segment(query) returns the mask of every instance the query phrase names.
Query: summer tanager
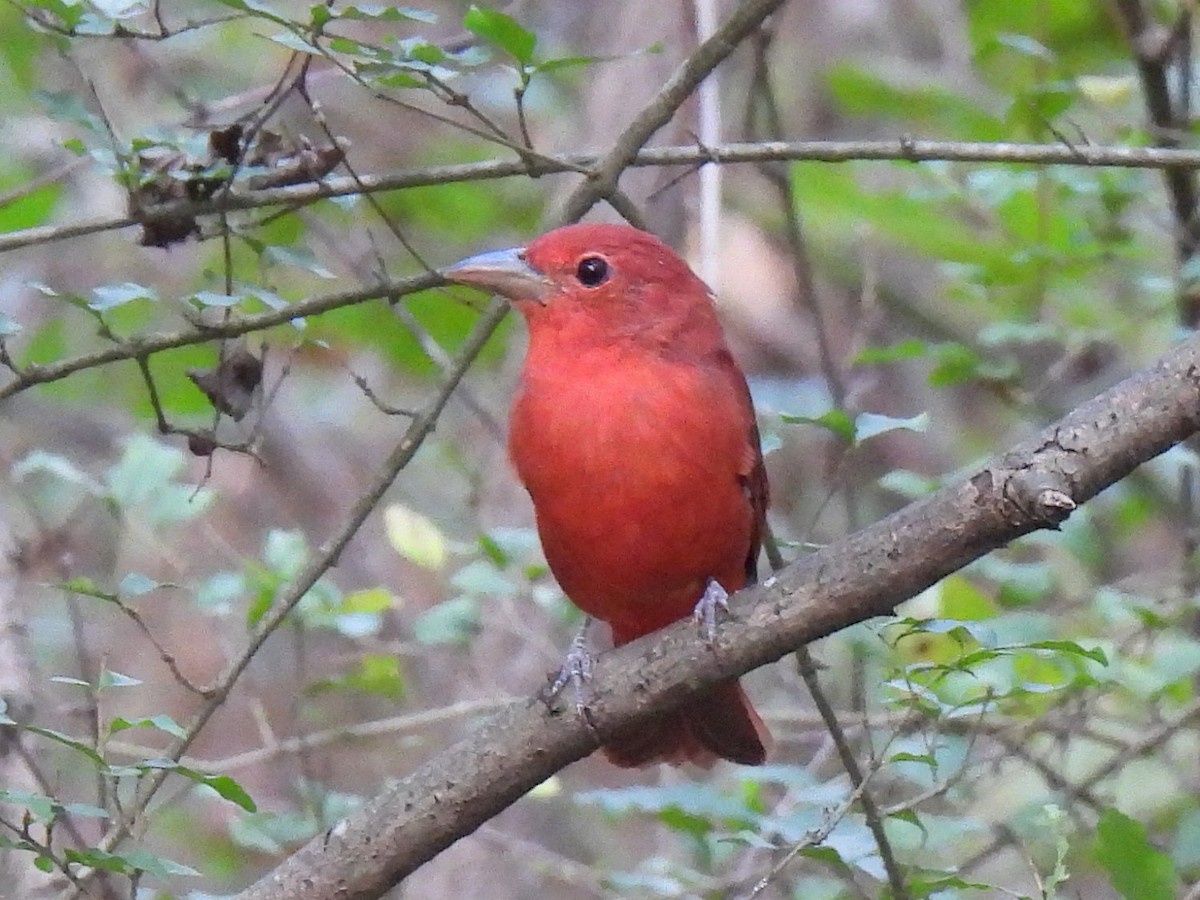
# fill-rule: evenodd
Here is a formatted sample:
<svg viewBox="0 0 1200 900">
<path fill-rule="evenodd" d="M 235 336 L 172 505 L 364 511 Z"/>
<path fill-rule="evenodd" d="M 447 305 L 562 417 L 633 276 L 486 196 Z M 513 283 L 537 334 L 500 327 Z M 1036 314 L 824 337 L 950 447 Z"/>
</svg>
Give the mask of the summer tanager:
<svg viewBox="0 0 1200 900">
<path fill-rule="evenodd" d="M 447 279 L 505 295 L 523 315 L 529 327 L 529 347 L 510 421 L 509 451 L 520 478 L 533 500 L 539 534 L 551 570 L 570 599 L 589 615 L 608 622 L 618 646 L 694 613 L 711 623 L 715 605 L 754 578 L 769 492 L 746 378 L 726 346 L 709 289 L 672 250 L 653 235 L 622 225 L 574 225 L 552 231 L 523 248 L 474 256 L 444 271 Z M 718 757 L 745 764 L 762 764 L 771 737 L 738 683 L 731 680 L 603 747 L 606 756 L 618 766 L 635 767 L 655 762 L 712 764 Z"/>
</svg>

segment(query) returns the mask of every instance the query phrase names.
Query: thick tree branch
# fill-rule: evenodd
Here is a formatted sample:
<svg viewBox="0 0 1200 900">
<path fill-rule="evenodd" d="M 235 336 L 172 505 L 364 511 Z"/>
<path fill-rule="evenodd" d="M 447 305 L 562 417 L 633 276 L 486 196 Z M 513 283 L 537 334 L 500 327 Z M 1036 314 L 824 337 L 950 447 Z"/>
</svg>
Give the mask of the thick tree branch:
<svg viewBox="0 0 1200 900">
<path fill-rule="evenodd" d="M 629 167 L 693 166 L 704 163 L 737 164 L 789 161 L 847 162 L 854 161 L 944 161 L 1159 169 L 1180 168 L 1200 169 L 1200 150 L 1091 145 L 953 142 L 904 139 L 880 141 L 733 142 L 710 147 L 678 146 L 643 149 L 629 162 Z M 235 191 L 206 202 L 172 202 L 146 210 L 141 220 L 129 215 L 98 217 L 62 225 L 41 226 L 0 234 L 0 253 L 81 236 L 135 226 L 145 219 L 174 219 L 275 206 L 297 206 L 327 198 L 461 182 L 575 172 L 601 164 L 596 155 L 573 153 L 549 157 L 533 166 L 521 160 L 499 160 L 418 168 L 384 175 L 362 174 L 358 177 L 327 178 L 319 182 L 254 191 Z"/>
<path fill-rule="evenodd" d="M 740 592 L 711 649 L 686 621 L 601 657 L 596 664 L 589 724 L 563 707 L 548 709 L 536 698 L 514 704 L 308 845 L 240 895 L 240 900 L 377 897 L 413 870 L 511 804 L 550 775 L 596 749 L 596 738 L 618 734 L 720 681 L 774 661 L 806 643 L 865 619 L 890 613 L 896 605 L 991 550 L 1039 528 L 1056 527 L 1075 507 L 1200 428 L 1200 339 L 1193 339 L 1166 355 L 1157 365 L 1123 382 L 982 467 L 967 478 L 793 564 L 762 585 Z"/>
</svg>

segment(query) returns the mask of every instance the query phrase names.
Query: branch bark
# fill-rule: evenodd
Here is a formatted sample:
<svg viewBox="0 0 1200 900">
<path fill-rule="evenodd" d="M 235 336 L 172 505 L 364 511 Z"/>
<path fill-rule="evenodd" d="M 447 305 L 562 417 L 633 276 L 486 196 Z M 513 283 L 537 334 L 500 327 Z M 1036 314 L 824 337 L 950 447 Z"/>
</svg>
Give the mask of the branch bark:
<svg viewBox="0 0 1200 900">
<path fill-rule="evenodd" d="M 111 346 L 52 363 L 26 365 L 13 372 L 14 377 L 0 386 L 0 401 L 36 385 L 57 381 L 82 370 L 123 361 L 145 359 L 156 353 L 224 338 L 232 338 L 366 301 L 384 298 L 391 299 L 446 284 L 437 273 L 424 273 L 362 288 L 315 296 L 266 312 L 233 316 L 224 321 L 192 326 L 175 331 L 144 334 L 113 342 Z"/>
<path fill-rule="evenodd" d="M 676 146 L 642 149 L 628 164 L 630 168 L 714 164 L 738 164 L 792 161 L 844 162 L 859 161 L 936 161 L 1159 169 L 1200 169 L 1200 150 L 1081 144 L 978 143 L 903 139 L 877 141 L 799 141 L 733 142 L 710 147 Z M 297 206 L 329 198 L 452 183 L 578 172 L 581 168 L 593 169 L 602 163 L 595 154 L 572 153 L 545 157 L 533 164 L 520 160 L 498 160 L 417 168 L 386 174 L 362 174 L 358 177 L 325 178 L 321 182 L 254 191 L 240 189 L 207 202 L 172 202 L 144 211 L 149 218 L 166 219 L 192 217 L 276 206 Z M 95 217 L 61 225 L 46 225 L 0 234 L 0 253 L 138 225 L 141 221 L 129 215 Z"/>
<path fill-rule="evenodd" d="M 563 706 L 549 708 L 536 698 L 517 702 L 309 844 L 239 896 L 239 900 L 378 897 L 413 870 L 511 804 L 555 772 L 596 749 L 599 740 L 628 730 L 713 684 L 774 661 L 809 642 L 866 619 L 890 613 L 897 604 L 994 549 L 1036 529 L 1056 527 L 1078 506 L 1137 467 L 1200 429 L 1200 337 L 1179 346 L 1151 368 L 1128 379 L 976 470 L 971 476 L 787 567 L 762 585 L 739 592 L 713 646 L 705 645 L 690 622 L 683 622 L 599 658 L 594 676 L 590 724 Z"/>
</svg>

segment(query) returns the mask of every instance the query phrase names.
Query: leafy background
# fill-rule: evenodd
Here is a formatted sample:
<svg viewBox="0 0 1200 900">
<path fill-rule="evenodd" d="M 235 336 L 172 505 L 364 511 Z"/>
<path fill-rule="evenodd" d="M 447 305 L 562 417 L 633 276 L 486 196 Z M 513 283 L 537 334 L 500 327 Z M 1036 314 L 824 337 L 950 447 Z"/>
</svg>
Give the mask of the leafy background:
<svg viewBox="0 0 1200 900">
<path fill-rule="evenodd" d="M 5 663 L 0 663 L 0 880 L 18 896 L 87 890 L 97 897 L 229 895 L 513 697 L 526 697 L 558 663 L 578 619 L 547 574 L 525 499 L 504 461 L 504 419 L 521 352 L 521 329 L 507 320 L 489 340 L 418 452 L 382 498 L 368 492 L 391 450 L 445 382 L 484 306 L 480 296 L 438 288 L 393 295 L 378 286 L 483 249 L 519 244 L 552 224 L 579 174 L 470 179 L 448 165 L 604 151 L 697 43 L 697 20 L 733 5 L 518 2 L 499 10 L 445 1 L 412 8 L 227 0 L 209 3 L 43 1 L 0 6 L 0 253 L 0 357 L 10 376 L 0 411 L 0 524 L 10 550 L 0 586 Z M 397 894 L 433 897 L 871 897 L 886 890 L 886 865 L 899 865 L 909 896 L 1200 896 L 1195 454 L 1179 447 L 1078 511 L 1061 531 L 1022 538 L 904 605 L 896 619 L 857 626 L 814 647 L 824 692 L 867 780 L 855 789 L 793 660 L 747 679 L 779 743 L 768 767 L 620 772 L 593 758 L 572 767 L 421 869 Z M 946 162 L 776 162 L 721 166 L 721 202 L 706 199 L 694 165 L 630 170 L 620 186 L 646 224 L 685 251 L 714 286 L 759 407 L 773 489 L 772 525 L 791 557 L 877 519 L 1151 360 L 1196 320 L 1194 239 L 1186 227 L 1189 176 L 1139 169 Z M 878 139 L 1176 146 L 1190 142 L 1190 5 L 1002 0 L 792 3 L 718 70 L 716 102 L 724 139 Z M 345 157 L 329 177 L 423 173 L 424 186 L 228 212 L 116 226 L 157 200 L 203 199 L 306 164 L 340 142 Z M 228 338 L 139 355 L 135 338 L 190 332 L 345 291 L 377 297 Z M 247 415 L 214 414 L 211 384 L 247 355 L 263 359 L 262 383 L 215 391 Z M 259 648 L 255 642 L 297 575 L 325 559 L 320 578 Z M 661 145 L 695 145 L 706 124 L 691 102 L 654 139 Z M 211 146 L 235 122 L 259 157 L 234 165 Z M 374 511 L 336 560 L 326 547 L 358 502 Z M 248 665 L 229 696 L 207 692 L 234 660 Z M 38 384 L 38 367 L 82 358 L 77 372 Z M 884 821 L 887 848 L 867 825 L 864 794 Z M 89 366 L 86 355 L 114 347 L 121 361 Z M 181 758 L 171 741 L 196 732 Z"/>
</svg>

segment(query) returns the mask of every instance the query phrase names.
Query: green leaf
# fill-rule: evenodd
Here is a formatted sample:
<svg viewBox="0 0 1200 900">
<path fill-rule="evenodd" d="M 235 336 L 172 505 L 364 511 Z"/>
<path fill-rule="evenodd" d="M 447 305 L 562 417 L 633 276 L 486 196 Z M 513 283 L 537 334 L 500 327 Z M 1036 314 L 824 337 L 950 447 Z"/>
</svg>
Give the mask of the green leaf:
<svg viewBox="0 0 1200 900">
<path fill-rule="evenodd" d="M 65 851 L 65 858 L 69 862 L 119 874 L 133 874 L 134 868 L 127 862 L 123 856 L 107 852 L 97 848 L 78 849 L 68 848 Z"/>
<path fill-rule="evenodd" d="M 1200 808 L 1194 807 L 1184 812 L 1176 828 L 1175 838 L 1171 853 L 1174 864 L 1180 870 L 1193 870 L 1200 865 Z"/>
<path fill-rule="evenodd" d="M 318 57 L 323 55 L 321 49 L 293 32 L 288 31 L 271 35 L 270 40 L 289 50 Z"/>
<path fill-rule="evenodd" d="M 381 587 L 358 590 L 349 594 L 342 601 L 340 611 L 349 614 L 376 614 L 389 611 L 397 605 L 398 601 L 390 592 Z"/>
<path fill-rule="evenodd" d="M 1066 640 L 1048 640 L 1028 643 L 1022 646 L 1032 649 L 1051 651 L 1058 653 L 1065 653 L 1084 657 L 1104 666 L 1108 665 L 1108 659 L 1103 650 L 1098 647 L 1094 648 L 1086 648 L 1075 642 Z"/>
<path fill-rule="evenodd" d="M 479 537 L 480 550 L 499 568 L 504 568 L 517 562 L 524 558 L 537 553 L 540 545 L 536 530 L 532 528 L 496 527 Z"/>
<path fill-rule="evenodd" d="M 354 690 L 383 697 L 394 702 L 402 699 L 407 689 L 398 658 L 389 654 L 367 654 L 360 660 L 356 669 L 344 676 L 320 681 L 314 687 L 314 691 L 319 692 L 331 690 Z"/>
<path fill-rule="evenodd" d="M 135 435 L 126 441 L 121 459 L 106 474 L 105 478 L 112 501 L 124 511 L 138 510 L 152 525 L 161 526 L 186 521 L 204 512 L 216 498 L 213 491 L 174 483 L 174 477 L 182 471 L 185 461 L 182 451 L 161 443 L 145 435 Z"/>
<path fill-rule="evenodd" d="M 336 278 L 335 274 L 322 264 L 310 249 L 302 247 L 285 247 L 277 245 L 270 245 L 263 253 L 264 259 L 299 268 L 323 279 L 330 280 Z"/>
<path fill-rule="evenodd" d="M 442 644 L 465 643 L 476 631 L 480 613 L 480 601 L 476 596 L 464 595 L 441 603 L 421 615 L 413 624 L 414 637 L 418 642 L 426 644 Z"/>
<path fill-rule="evenodd" d="M 903 762 L 918 763 L 928 767 L 933 770 L 938 769 L 938 762 L 935 757 L 927 754 L 916 754 L 908 752 L 899 752 L 891 755 L 888 759 L 888 762 L 893 764 Z"/>
<path fill-rule="evenodd" d="M 10 720 L 6 722 L 0 719 L 3 724 L 14 725 L 20 729 L 45 738 L 75 751 L 86 757 L 100 769 L 106 771 L 108 767 L 105 761 L 93 748 L 90 744 L 58 731 L 37 726 L 16 723 Z"/>
<path fill-rule="evenodd" d="M 502 13 L 472 5 L 464 16 L 463 25 L 467 30 L 494 44 L 506 52 L 523 66 L 532 64 L 537 40 L 536 36 L 522 26 L 514 19 Z"/>
<path fill-rule="evenodd" d="M 455 573 L 451 580 L 452 585 L 465 594 L 480 597 L 512 596 L 517 590 L 515 583 L 505 574 L 485 560 L 474 560 Z"/>
<path fill-rule="evenodd" d="M 85 576 L 80 576 L 61 583 L 54 585 L 62 590 L 83 596 L 89 596 L 110 602 L 114 602 L 118 599 L 117 595 L 99 588 L 93 580 Z"/>
<path fill-rule="evenodd" d="M 203 610 L 219 613 L 227 613 L 234 603 L 247 594 L 248 590 L 245 576 L 240 573 L 218 572 L 202 582 L 196 592 L 196 602 Z"/>
<path fill-rule="evenodd" d="M 146 7 L 145 0 L 91 0 L 91 4 L 104 15 L 114 18 L 122 18 L 135 16 L 144 13 Z"/>
<path fill-rule="evenodd" d="M 256 805 L 250 796 L 240 784 L 231 777 L 224 775 L 204 775 L 195 772 L 196 779 L 201 783 L 217 792 L 219 796 L 239 806 L 249 812 L 256 812 Z"/>
<path fill-rule="evenodd" d="M 101 671 L 97 684 L 97 688 L 101 690 L 116 687 L 131 687 L 140 685 L 144 682 L 140 680 L 106 668 Z"/>
<path fill-rule="evenodd" d="M 745 823 L 751 811 L 741 802 L 713 790 L 701 783 L 684 783 L 674 785 L 604 789 L 583 792 L 577 795 L 576 802 L 585 805 L 595 805 L 612 815 L 626 815 L 633 812 L 654 814 L 661 817 L 670 813 L 686 815 L 690 820 Z"/>
<path fill-rule="evenodd" d="M 855 428 L 854 423 L 844 411 L 837 409 L 832 409 L 818 417 L 813 417 L 783 413 L 779 414 L 781 421 L 787 424 L 809 424 L 821 426 L 848 443 L 853 444 L 855 437 Z"/>
<path fill-rule="evenodd" d="M 541 62 L 532 67 L 532 71 L 545 73 L 589 66 L 600 63 L 613 61 L 621 57 L 592 56 L 573 56 L 552 59 Z"/>
<path fill-rule="evenodd" d="M 296 576 L 308 560 L 309 550 L 307 540 L 302 532 L 293 530 L 273 529 L 268 534 L 265 544 L 263 557 L 264 561 L 271 571 L 282 579 L 290 579 Z"/>
<path fill-rule="evenodd" d="M 1014 50 L 1019 54 L 1033 59 L 1037 59 L 1047 62 L 1054 62 L 1056 58 L 1052 50 L 1030 36 L 1025 34 L 1001 33 L 995 39 L 998 45 Z"/>
<path fill-rule="evenodd" d="M 320 824 L 309 815 L 274 811 L 270 813 L 239 815 L 229 824 L 229 837 L 237 846 L 276 856 L 286 855 L 290 849 L 308 840 L 319 830 Z"/>
<path fill-rule="evenodd" d="M 121 581 L 118 587 L 118 593 L 125 597 L 138 597 L 164 586 L 140 573 L 130 571 Z"/>
<path fill-rule="evenodd" d="M 993 891 L 993 885 L 985 883 L 964 881 L 960 876 L 947 873 L 926 872 L 921 874 L 907 873 L 907 881 L 911 894 L 914 898 L 939 897 L 960 897 L 959 891 Z M 1048 899 L 1054 895 L 1048 893 L 1044 895 Z"/>
<path fill-rule="evenodd" d="M 98 287 L 93 290 L 93 300 L 88 303 L 88 307 L 98 312 L 110 310 L 136 300 L 156 300 L 157 296 L 154 290 L 134 283 L 124 283 Z"/>
<path fill-rule="evenodd" d="M 389 542 L 394 549 L 408 560 L 425 569 L 440 570 L 445 566 L 448 556 L 447 542 L 441 530 L 431 519 L 410 508 L 397 503 L 385 508 L 383 513 L 386 534 Z"/>
<path fill-rule="evenodd" d="M 103 486 L 66 457 L 40 450 L 29 453 L 12 468 L 12 477 L 16 480 L 22 480 L 35 473 L 45 474 L 62 481 L 81 487 L 89 493 L 99 494 L 103 493 Z"/>
<path fill-rule="evenodd" d="M 68 676 L 52 676 L 49 680 L 54 683 L 91 688 L 91 683 L 86 680 Z"/>
<path fill-rule="evenodd" d="M 940 136 L 965 140 L 996 141 L 1005 138 L 1004 130 L 999 120 L 990 114 L 972 97 L 956 93 L 939 82 L 910 86 L 890 82 L 884 77 L 867 71 L 853 64 L 843 63 L 832 68 L 827 77 L 831 92 L 842 109 L 850 115 L 866 115 L 902 121 L 906 126 L 923 125 L 936 129 Z"/>
<path fill-rule="evenodd" d="M 27 810 L 32 817 L 41 822 L 50 823 L 57 819 L 63 811 L 63 807 L 56 799 L 42 795 L 21 791 L 0 788 L 0 802 L 9 803 L 20 806 Z"/>
<path fill-rule="evenodd" d="M 994 605 L 988 596 L 968 578 L 960 574 L 947 576 L 937 587 L 940 615 L 945 618 L 966 621 L 982 621 L 996 618 L 997 612 Z"/>
<path fill-rule="evenodd" d="M 223 798 L 232 802 L 249 812 L 256 812 L 256 804 L 241 785 L 229 776 L 223 775 L 209 775 L 166 758 L 144 760 L 136 766 L 141 769 L 167 770 L 214 790 Z"/>
<path fill-rule="evenodd" d="M 874 413 L 865 412 L 858 415 L 854 422 L 854 435 L 856 443 L 861 443 L 873 437 L 897 430 L 904 430 L 922 433 L 928 430 L 929 414 L 924 412 L 914 417 L 908 418 L 896 418 Z"/>
<path fill-rule="evenodd" d="M 287 17 L 275 9 L 273 5 L 257 0 L 216 0 L 222 5 L 251 14 L 255 16 L 267 19 L 281 25 L 288 26 L 293 25 Z"/>
<path fill-rule="evenodd" d="M 131 719 L 120 717 L 114 718 L 111 722 L 109 728 L 111 733 L 116 733 L 130 728 L 143 727 L 153 728 L 166 733 L 176 738 L 185 738 L 185 731 L 173 718 L 165 714 L 159 714 L 154 716 Z"/>
<path fill-rule="evenodd" d="M 1103 811 L 1097 826 L 1097 836 L 1093 849 L 1094 856 L 1109 874 L 1110 884 L 1127 900 L 1172 900 L 1176 895 L 1177 879 L 1173 864 L 1168 856 L 1155 848 L 1149 841 L 1145 827 L 1139 822 L 1115 809 L 1110 808 Z"/>
<path fill-rule="evenodd" d="M 926 355 L 929 349 L 928 345 L 923 341 L 914 338 L 885 347 L 872 347 L 864 348 L 852 361 L 852 365 L 873 365 L 886 364 L 911 359 L 920 358 Z"/>
<path fill-rule="evenodd" d="M 142 872 L 161 878 L 167 878 L 175 876 L 199 876 L 201 873 L 185 865 L 155 856 L 141 849 L 137 849 L 121 854 L 108 852 L 98 848 L 88 848 L 80 850 L 68 848 L 65 852 L 66 859 L 73 863 L 125 875 L 132 875 L 138 872 Z"/>
<path fill-rule="evenodd" d="M 231 295 L 206 291 L 199 291 L 188 298 L 196 304 L 203 307 L 226 308 L 236 306 L 244 299 L 244 295 L 239 294 Z"/>
<path fill-rule="evenodd" d="M 11 232 L 47 224 L 65 189 L 63 183 L 51 183 L 14 197 L 0 206 L 0 233 Z M 0 194 L 10 189 L 28 185 L 33 173 L 21 165 L 0 170 Z"/>
<path fill-rule="evenodd" d="M 948 342 L 937 345 L 935 352 L 936 365 L 927 378 L 931 387 L 947 387 L 974 380 L 981 380 L 997 382 L 1012 380 L 1018 373 L 1015 363 L 998 363 L 987 360 L 965 345 L 955 342 Z"/>
<path fill-rule="evenodd" d="M 408 7 L 398 7 L 387 5 L 359 4 L 342 7 L 336 10 L 336 18 L 384 21 L 413 21 L 425 24 L 436 24 L 439 18 L 436 12 Z M 314 18 L 319 10 L 327 10 L 323 4 L 312 7 Z"/>
</svg>

